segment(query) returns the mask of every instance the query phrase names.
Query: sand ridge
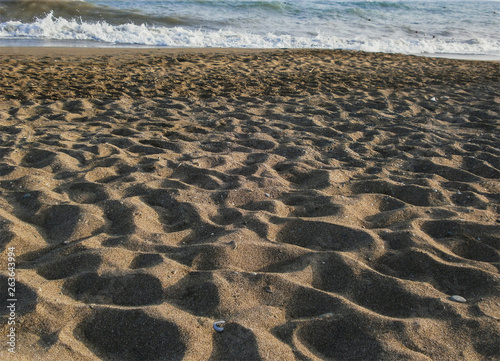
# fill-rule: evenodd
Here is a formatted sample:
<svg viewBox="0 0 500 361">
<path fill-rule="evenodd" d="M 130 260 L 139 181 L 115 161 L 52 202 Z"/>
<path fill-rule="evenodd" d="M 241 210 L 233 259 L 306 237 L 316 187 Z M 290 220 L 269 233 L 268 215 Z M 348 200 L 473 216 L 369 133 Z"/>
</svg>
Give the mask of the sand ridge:
<svg viewBox="0 0 500 361">
<path fill-rule="evenodd" d="M 0 239 L 2 263 L 9 247 L 16 247 L 18 300 L 17 359 L 33 360 L 493 360 L 499 357 L 500 171 L 498 63 L 463 61 L 341 51 L 299 51 L 89 50 L 36 49 L 35 54 L 4 54 L 0 56 Z M 2 307 L 1 334 L 7 333 L 7 311 Z M 215 332 L 212 322 L 226 320 L 225 331 Z M 450 301 L 452 294 L 466 298 L 466 303 Z M 0 282 L 7 284 L 6 270 L 1 270 Z M 2 360 L 12 356 L 2 347 Z"/>
</svg>

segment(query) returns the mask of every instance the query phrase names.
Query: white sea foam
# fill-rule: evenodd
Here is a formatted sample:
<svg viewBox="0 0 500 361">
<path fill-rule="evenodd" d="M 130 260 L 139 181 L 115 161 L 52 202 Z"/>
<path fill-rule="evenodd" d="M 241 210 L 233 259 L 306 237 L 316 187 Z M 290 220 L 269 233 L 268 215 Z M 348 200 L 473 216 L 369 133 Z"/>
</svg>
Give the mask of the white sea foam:
<svg viewBox="0 0 500 361">
<path fill-rule="evenodd" d="M 171 27 L 129 23 L 125 24 L 113 25 L 105 21 L 89 22 L 78 19 L 69 20 L 61 17 L 55 17 L 51 11 L 45 17 L 36 19 L 32 22 L 10 21 L 0 23 L 0 39 L 10 40 L 15 39 L 81 41 L 90 41 L 99 44 L 123 44 L 175 47 L 217 47 L 262 48 L 314 48 L 341 49 L 412 54 L 439 53 L 462 54 L 484 54 L 500 56 L 500 40 L 494 41 L 479 38 L 461 39 L 415 35 L 403 37 L 376 36 L 370 37 L 368 32 L 360 32 L 360 35 L 344 34 L 340 36 L 333 32 L 327 33 L 323 31 L 309 32 L 300 35 L 282 34 L 270 32 L 257 33 L 241 28 L 232 29 L 228 28 L 216 30 L 206 29 L 192 29 L 185 27 Z"/>
</svg>

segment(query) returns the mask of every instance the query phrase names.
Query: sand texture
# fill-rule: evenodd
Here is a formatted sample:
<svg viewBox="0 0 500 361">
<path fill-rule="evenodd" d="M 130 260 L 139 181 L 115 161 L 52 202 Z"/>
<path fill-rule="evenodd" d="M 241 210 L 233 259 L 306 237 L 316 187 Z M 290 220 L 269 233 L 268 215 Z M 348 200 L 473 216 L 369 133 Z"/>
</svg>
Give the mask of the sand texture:
<svg viewBox="0 0 500 361">
<path fill-rule="evenodd" d="M 499 63 L 336 51 L 289 51 L 50 49 L 1 50 L 0 56 L 0 274 L 2 297 L 0 332 L 2 360 L 213 360 L 249 361 L 268 360 L 413 360 L 417 361 L 498 360 L 500 356 L 500 120 Z M 6 346 L 9 312 L 6 305 L 8 247 L 16 247 L 16 356 L 9 353 Z M 224 332 L 215 332 L 214 321 L 226 320 Z"/>
</svg>

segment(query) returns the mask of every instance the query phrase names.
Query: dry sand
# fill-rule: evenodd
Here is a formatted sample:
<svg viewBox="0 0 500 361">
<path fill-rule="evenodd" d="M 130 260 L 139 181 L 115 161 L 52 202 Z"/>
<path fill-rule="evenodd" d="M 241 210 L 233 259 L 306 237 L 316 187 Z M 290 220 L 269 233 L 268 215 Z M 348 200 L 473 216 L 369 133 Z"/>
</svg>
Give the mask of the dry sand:
<svg viewBox="0 0 500 361">
<path fill-rule="evenodd" d="M 500 251 L 500 188 L 499 63 L 336 51 L 136 50 L 3 48 L 0 54 L 0 226 L 2 302 L 6 300 L 8 247 L 16 247 L 16 356 L 7 352 L 8 310 L 2 303 L 0 360 L 391 360 L 497 360 L 500 356 Z M 212 326 L 216 320 L 226 320 L 225 330 L 219 334 Z M 465 304 L 449 299 L 453 294 L 466 298 Z"/>
</svg>

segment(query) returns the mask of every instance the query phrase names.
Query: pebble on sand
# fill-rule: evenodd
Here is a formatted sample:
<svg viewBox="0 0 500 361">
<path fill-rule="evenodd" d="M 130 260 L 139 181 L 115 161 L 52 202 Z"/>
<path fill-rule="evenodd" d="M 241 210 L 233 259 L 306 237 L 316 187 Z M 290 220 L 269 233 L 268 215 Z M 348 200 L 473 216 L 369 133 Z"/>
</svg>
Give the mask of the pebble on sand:
<svg viewBox="0 0 500 361">
<path fill-rule="evenodd" d="M 217 321 L 213 323 L 213 327 L 215 331 L 220 332 L 224 331 L 224 326 L 226 322 L 221 320 L 222 321 Z"/>
<path fill-rule="evenodd" d="M 466 299 L 463 297 L 458 295 L 454 295 L 450 297 L 450 300 L 457 302 L 464 303 L 466 302 Z"/>
</svg>

